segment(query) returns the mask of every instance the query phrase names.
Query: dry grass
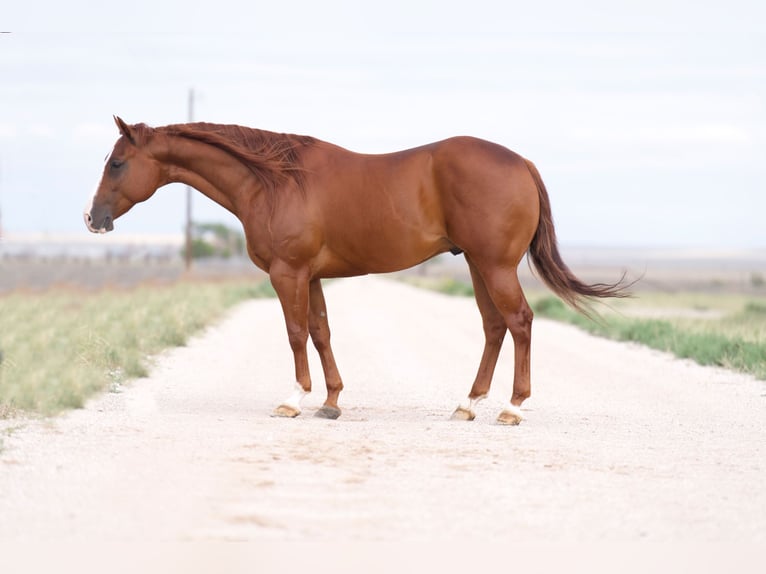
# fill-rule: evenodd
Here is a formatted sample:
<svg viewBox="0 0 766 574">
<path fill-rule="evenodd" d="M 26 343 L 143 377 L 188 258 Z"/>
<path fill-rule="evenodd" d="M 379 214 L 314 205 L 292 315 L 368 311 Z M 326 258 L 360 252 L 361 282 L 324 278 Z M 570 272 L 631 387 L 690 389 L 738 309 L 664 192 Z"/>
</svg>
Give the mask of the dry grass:
<svg viewBox="0 0 766 574">
<path fill-rule="evenodd" d="M 219 317 L 225 310 L 243 299 L 274 294 L 268 281 L 259 284 L 238 282 L 182 282 L 166 287 L 141 287 L 129 290 L 106 290 L 90 294 L 69 290 L 56 290 L 35 294 L 14 293 L 0 298 L 0 348 L 4 356 L 0 368 L 0 416 L 8 416 L 17 411 L 51 414 L 64 409 L 81 407 L 92 393 L 116 386 L 129 379 L 146 375 L 153 355 L 168 347 L 184 345 L 188 337 Z"/>
</svg>

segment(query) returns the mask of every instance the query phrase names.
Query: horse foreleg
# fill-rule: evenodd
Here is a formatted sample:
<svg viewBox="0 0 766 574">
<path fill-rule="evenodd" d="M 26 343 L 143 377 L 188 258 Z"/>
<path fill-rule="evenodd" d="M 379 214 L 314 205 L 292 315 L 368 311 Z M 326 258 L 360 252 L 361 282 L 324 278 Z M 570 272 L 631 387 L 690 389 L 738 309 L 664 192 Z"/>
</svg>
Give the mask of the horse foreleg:
<svg viewBox="0 0 766 574">
<path fill-rule="evenodd" d="M 482 319 L 485 338 L 485 345 L 478 371 L 466 402 L 459 405 L 452 415 L 452 420 L 473 420 L 475 416 L 475 406 L 488 395 L 492 379 L 500 351 L 507 329 L 507 324 L 490 297 L 483 279 L 467 255 L 466 257 L 470 271 L 476 300 Z"/>
<path fill-rule="evenodd" d="M 290 346 L 294 355 L 296 388 L 289 398 L 277 407 L 274 412 L 274 416 L 291 417 L 299 416 L 301 409 L 301 403 L 304 398 L 311 390 L 311 382 L 307 352 L 307 342 L 309 334 L 309 283 L 307 274 L 303 275 L 289 268 L 273 264 L 270 273 L 270 280 L 277 294 L 281 304 L 286 324 Z"/>
<path fill-rule="evenodd" d="M 320 279 L 311 280 L 309 287 L 310 292 L 309 309 L 309 332 L 313 343 L 319 355 L 324 373 L 327 391 L 327 398 L 323 406 L 314 415 L 321 418 L 337 419 L 341 413 L 338 403 L 338 398 L 343 386 L 342 380 L 339 373 L 330 344 L 330 333 L 326 305 Z"/>
</svg>

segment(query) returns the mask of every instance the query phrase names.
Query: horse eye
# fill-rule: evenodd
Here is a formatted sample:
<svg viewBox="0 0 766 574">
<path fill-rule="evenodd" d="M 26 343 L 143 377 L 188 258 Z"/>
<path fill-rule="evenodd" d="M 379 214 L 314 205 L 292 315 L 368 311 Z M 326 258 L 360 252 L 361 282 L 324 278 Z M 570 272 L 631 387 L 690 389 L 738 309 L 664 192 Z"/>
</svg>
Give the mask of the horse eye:
<svg viewBox="0 0 766 574">
<path fill-rule="evenodd" d="M 120 160 L 112 160 L 110 163 L 110 168 L 113 170 L 117 170 L 121 168 L 124 164 L 124 162 Z"/>
</svg>

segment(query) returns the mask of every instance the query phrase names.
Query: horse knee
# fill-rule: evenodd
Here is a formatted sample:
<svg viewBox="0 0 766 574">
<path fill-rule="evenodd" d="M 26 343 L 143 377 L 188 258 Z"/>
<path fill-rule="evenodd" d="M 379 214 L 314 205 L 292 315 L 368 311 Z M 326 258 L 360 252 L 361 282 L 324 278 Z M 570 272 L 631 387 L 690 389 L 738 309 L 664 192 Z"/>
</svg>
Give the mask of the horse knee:
<svg viewBox="0 0 766 574">
<path fill-rule="evenodd" d="M 305 329 L 288 327 L 288 338 L 290 346 L 293 351 L 298 351 L 305 349 L 308 337 L 308 333 Z"/>
</svg>

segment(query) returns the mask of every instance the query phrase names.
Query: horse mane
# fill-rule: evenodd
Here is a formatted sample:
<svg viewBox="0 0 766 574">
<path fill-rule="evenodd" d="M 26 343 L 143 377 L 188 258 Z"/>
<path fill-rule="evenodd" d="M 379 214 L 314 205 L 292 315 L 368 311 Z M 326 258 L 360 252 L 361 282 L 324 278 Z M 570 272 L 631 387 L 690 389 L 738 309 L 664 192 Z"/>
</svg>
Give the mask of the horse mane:
<svg viewBox="0 0 766 574">
<path fill-rule="evenodd" d="M 234 125 L 217 124 L 198 122 L 164 126 L 155 130 L 165 134 L 194 140 L 216 147 L 240 160 L 255 175 L 266 190 L 272 192 L 291 177 L 303 190 L 305 172 L 300 159 L 299 148 L 313 144 L 316 140 L 312 137 L 277 133 Z"/>
</svg>

